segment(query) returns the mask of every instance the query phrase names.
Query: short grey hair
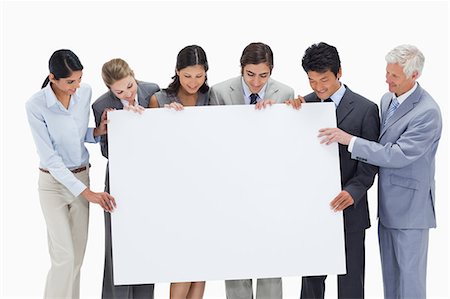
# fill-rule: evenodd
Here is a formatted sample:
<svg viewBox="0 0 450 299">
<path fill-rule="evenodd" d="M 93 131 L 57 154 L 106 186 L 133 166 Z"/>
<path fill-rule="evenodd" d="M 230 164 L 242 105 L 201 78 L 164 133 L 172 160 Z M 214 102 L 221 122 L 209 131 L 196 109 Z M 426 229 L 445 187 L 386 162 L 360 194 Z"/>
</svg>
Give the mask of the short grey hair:
<svg viewBox="0 0 450 299">
<path fill-rule="evenodd" d="M 389 52 L 385 57 L 386 62 L 390 64 L 398 64 L 403 67 L 403 71 L 407 78 L 411 78 L 414 72 L 416 71 L 418 75 L 417 78 L 421 75 L 424 64 L 425 58 L 422 52 L 416 47 L 408 44 L 404 44 L 396 47 Z"/>
</svg>

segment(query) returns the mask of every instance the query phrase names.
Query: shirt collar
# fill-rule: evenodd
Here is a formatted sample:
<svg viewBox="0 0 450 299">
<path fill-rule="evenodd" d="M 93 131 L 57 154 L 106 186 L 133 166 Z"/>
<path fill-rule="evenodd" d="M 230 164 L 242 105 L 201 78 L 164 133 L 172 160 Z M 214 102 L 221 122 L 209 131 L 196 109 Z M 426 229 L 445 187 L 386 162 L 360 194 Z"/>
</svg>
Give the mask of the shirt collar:
<svg viewBox="0 0 450 299">
<path fill-rule="evenodd" d="M 120 100 L 123 105 L 123 107 L 128 107 L 129 105 L 129 101 L 120 99 Z M 133 106 L 137 106 L 139 104 L 137 98 L 137 93 L 134 100 L 134 102 Z"/>
<path fill-rule="evenodd" d="M 60 101 L 57 98 L 52 88 L 51 87 L 51 83 L 48 83 L 46 87 L 44 87 L 44 92 L 46 100 L 46 104 L 48 108 L 49 108 L 56 105 L 65 110 L 66 110 L 62 105 Z M 71 96 L 69 104 L 69 108 L 74 105 L 78 98 L 78 88 L 75 93 Z"/>
<path fill-rule="evenodd" d="M 343 97 L 345 93 L 346 89 L 344 84 L 340 83 L 340 87 L 335 93 L 330 96 L 330 99 L 334 102 L 336 107 L 338 106 Z"/>
<path fill-rule="evenodd" d="M 400 96 L 396 97 L 396 96 L 395 93 L 392 93 L 392 97 L 394 98 L 395 96 L 397 99 L 399 103 L 400 104 L 406 100 L 416 89 L 418 85 L 416 81 L 414 85 L 409 91 L 408 91 Z"/>
</svg>

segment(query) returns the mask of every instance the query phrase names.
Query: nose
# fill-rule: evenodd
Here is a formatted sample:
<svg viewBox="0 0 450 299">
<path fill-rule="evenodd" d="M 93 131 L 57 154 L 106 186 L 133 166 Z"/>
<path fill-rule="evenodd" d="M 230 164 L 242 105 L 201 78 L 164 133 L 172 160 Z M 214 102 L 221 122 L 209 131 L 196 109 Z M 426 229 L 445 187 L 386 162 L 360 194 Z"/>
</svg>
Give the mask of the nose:
<svg viewBox="0 0 450 299">
<path fill-rule="evenodd" d="M 316 82 L 315 85 L 315 89 L 320 91 L 321 90 L 323 89 L 323 84 L 319 83 L 321 82 Z"/>
<path fill-rule="evenodd" d="M 390 75 L 388 74 L 386 74 L 386 83 L 391 83 L 392 81 L 392 79 Z"/>
<path fill-rule="evenodd" d="M 261 81 L 259 77 L 258 76 L 254 76 L 256 77 L 251 78 L 251 84 L 254 86 L 259 86 L 261 83 Z"/>
</svg>

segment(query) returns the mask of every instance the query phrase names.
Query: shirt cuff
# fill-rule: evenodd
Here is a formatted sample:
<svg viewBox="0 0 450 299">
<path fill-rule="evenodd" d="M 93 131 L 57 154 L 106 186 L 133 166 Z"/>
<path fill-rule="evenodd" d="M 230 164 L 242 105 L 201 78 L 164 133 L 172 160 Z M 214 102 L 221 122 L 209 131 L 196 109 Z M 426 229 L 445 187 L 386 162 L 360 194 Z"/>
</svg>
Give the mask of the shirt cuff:
<svg viewBox="0 0 450 299">
<path fill-rule="evenodd" d="M 78 181 L 77 182 L 72 185 L 73 186 L 68 187 L 69 191 L 76 197 L 80 196 L 83 191 L 87 188 L 82 182 Z"/>
<path fill-rule="evenodd" d="M 355 136 L 354 135 L 351 139 L 347 148 L 348 152 L 352 152 L 353 148 L 355 142 L 357 137 Z"/>
<path fill-rule="evenodd" d="M 98 143 L 100 140 L 101 136 L 94 137 L 94 128 L 87 128 L 86 134 L 85 137 L 85 141 L 89 143 Z"/>
</svg>

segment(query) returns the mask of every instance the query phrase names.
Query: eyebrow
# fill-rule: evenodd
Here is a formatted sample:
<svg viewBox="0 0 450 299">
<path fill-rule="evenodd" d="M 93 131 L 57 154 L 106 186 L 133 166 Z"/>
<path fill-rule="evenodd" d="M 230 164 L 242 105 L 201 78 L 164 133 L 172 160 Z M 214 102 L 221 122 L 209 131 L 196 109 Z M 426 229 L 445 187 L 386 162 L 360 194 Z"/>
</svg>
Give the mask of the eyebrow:
<svg viewBox="0 0 450 299">
<path fill-rule="evenodd" d="M 258 74 L 255 73 L 249 70 L 246 70 L 246 72 L 252 75 L 265 75 L 269 74 L 269 72 L 265 72 Z"/>
</svg>

